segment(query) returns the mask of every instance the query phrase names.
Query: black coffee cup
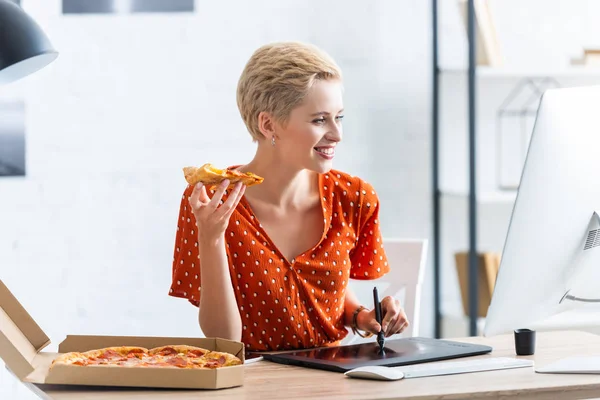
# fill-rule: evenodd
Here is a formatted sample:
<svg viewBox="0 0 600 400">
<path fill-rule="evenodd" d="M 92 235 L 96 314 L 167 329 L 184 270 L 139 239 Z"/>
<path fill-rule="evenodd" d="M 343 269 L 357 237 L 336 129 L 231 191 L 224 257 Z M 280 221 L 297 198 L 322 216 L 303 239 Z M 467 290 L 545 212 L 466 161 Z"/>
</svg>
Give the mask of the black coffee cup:
<svg viewBox="0 0 600 400">
<path fill-rule="evenodd" d="M 516 354 L 522 356 L 529 355 L 533 355 L 535 351 L 536 332 L 534 330 L 526 329 L 518 329 L 514 331 L 515 345 Z"/>
</svg>

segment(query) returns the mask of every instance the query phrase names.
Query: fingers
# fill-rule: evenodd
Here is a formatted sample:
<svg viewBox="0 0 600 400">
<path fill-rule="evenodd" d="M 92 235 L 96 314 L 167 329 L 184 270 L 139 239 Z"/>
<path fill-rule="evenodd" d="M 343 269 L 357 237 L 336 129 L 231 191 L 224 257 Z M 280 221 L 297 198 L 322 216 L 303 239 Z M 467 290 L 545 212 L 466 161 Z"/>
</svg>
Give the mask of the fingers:
<svg viewBox="0 0 600 400">
<path fill-rule="evenodd" d="M 389 296 L 382 301 L 382 309 L 384 316 L 382 323 L 382 328 L 386 337 L 388 337 L 394 334 L 401 333 L 408 325 L 408 321 L 405 312 L 401 307 L 399 301 Z"/>
<path fill-rule="evenodd" d="M 408 321 L 402 318 L 398 318 L 394 323 L 394 325 L 390 330 L 389 336 L 400 333 L 402 333 L 409 325 Z"/>
<path fill-rule="evenodd" d="M 191 194 L 188 199 L 189 203 L 192 208 L 193 209 L 197 209 L 203 205 L 201 204 L 205 202 L 206 201 L 202 198 L 207 195 L 206 194 L 206 190 L 204 186 L 204 185 L 200 182 L 195 185 Z"/>
<path fill-rule="evenodd" d="M 391 296 L 387 296 L 382 300 L 381 305 L 383 315 L 382 322 L 382 328 L 386 336 L 389 329 L 393 324 L 394 320 L 398 317 L 398 308 L 400 308 L 396 306 L 396 301 Z"/>
<path fill-rule="evenodd" d="M 246 185 L 242 185 L 235 203 L 237 207 L 237 205 L 243 196 L 245 192 L 247 186 Z"/>
<path fill-rule="evenodd" d="M 400 327 L 397 333 L 401 333 L 405 331 L 410 325 L 410 324 L 407 319 Z"/>
<path fill-rule="evenodd" d="M 207 206 L 214 212 L 218 207 L 222 212 L 222 216 L 229 218 L 237 206 L 244 194 L 246 186 L 239 182 L 234 186 L 227 199 L 219 208 L 219 206 L 230 182 L 229 180 L 224 180 L 219 185 L 212 198 L 208 196 L 205 186 L 201 183 L 196 184 L 188 200 L 193 209 L 197 210 L 203 206 Z"/>
<path fill-rule="evenodd" d="M 399 315 L 398 320 L 400 326 L 390 333 L 390 335 L 400 333 L 404 331 L 409 325 L 409 322 L 407 317 L 403 309 L 401 307 Z"/>
<path fill-rule="evenodd" d="M 228 219 L 231 215 L 237 206 L 243 195 L 245 191 L 245 186 L 239 181 L 234 187 L 224 204 L 220 208 L 224 214 L 224 217 Z"/>
<path fill-rule="evenodd" d="M 403 324 L 401 320 L 398 318 L 393 321 L 390 324 L 387 331 L 385 332 L 385 336 L 388 337 L 396 333 L 399 333 L 401 325 Z"/>
<path fill-rule="evenodd" d="M 224 193 L 229 185 L 230 181 L 226 179 L 220 183 L 216 191 L 207 206 L 213 210 L 216 210 L 220 203 L 224 194 Z"/>
<path fill-rule="evenodd" d="M 388 297 L 382 301 L 382 311 L 385 316 L 382 321 L 383 327 L 378 323 L 375 317 L 375 311 L 371 310 L 370 312 L 360 313 L 357 318 L 357 323 L 361 330 L 362 330 L 376 334 L 383 330 L 385 336 L 388 337 L 395 334 L 403 332 L 409 325 L 406 315 L 402 308 L 400 306 L 400 302 L 392 297 Z"/>
<path fill-rule="evenodd" d="M 364 330 L 374 334 L 380 333 L 381 327 L 379 323 L 377 323 L 376 319 L 373 317 L 368 323 L 368 324 Z"/>
<path fill-rule="evenodd" d="M 359 313 L 357 317 L 357 324 L 359 328 L 364 331 L 376 334 L 381 330 L 380 324 L 376 321 L 375 314 L 375 310 L 368 311 L 364 311 Z"/>
<path fill-rule="evenodd" d="M 241 186 L 236 199 L 230 212 L 229 215 L 230 216 L 233 212 L 241 200 L 245 192 L 247 186 L 242 184 L 241 185 Z"/>
<path fill-rule="evenodd" d="M 211 199 L 210 198 L 208 195 L 206 186 L 202 186 L 200 190 L 199 199 L 199 200 L 202 204 L 206 204 L 210 202 Z"/>
</svg>

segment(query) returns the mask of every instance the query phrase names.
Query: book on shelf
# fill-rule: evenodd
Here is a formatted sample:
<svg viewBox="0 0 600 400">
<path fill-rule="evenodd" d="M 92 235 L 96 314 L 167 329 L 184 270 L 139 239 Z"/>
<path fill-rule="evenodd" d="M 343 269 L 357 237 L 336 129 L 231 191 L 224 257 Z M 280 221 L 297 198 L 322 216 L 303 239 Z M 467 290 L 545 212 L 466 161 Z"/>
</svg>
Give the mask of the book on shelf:
<svg viewBox="0 0 600 400">
<path fill-rule="evenodd" d="M 478 317 L 485 317 L 490 304 L 500 263 L 500 254 L 495 252 L 484 252 L 478 254 Z M 463 308 L 465 315 L 469 315 L 469 252 L 457 252 L 455 255 L 456 268 L 460 286 Z"/>
<path fill-rule="evenodd" d="M 598 48 L 593 48 L 589 49 L 584 49 L 582 61 L 583 65 L 590 66 L 596 66 L 594 67 L 600 66 L 600 49 Z"/>
</svg>

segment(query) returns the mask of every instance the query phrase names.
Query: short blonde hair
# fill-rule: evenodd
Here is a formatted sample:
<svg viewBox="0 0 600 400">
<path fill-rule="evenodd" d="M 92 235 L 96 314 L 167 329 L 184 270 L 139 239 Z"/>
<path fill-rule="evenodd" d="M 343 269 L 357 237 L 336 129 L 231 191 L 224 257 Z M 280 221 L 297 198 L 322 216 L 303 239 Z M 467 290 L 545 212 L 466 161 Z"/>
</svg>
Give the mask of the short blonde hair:
<svg viewBox="0 0 600 400">
<path fill-rule="evenodd" d="M 279 123 L 285 123 L 288 119 L 292 109 L 299 105 L 316 80 L 337 79 L 341 80 L 342 76 L 340 68 L 330 56 L 315 46 L 297 42 L 281 42 L 265 45 L 255 51 L 247 63 L 240 77 L 237 88 L 237 104 L 241 115 L 254 141 L 262 139 L 264 135 L 259 131 L 258 118 L 260 112 L 269 112 Z"/>
</svg>

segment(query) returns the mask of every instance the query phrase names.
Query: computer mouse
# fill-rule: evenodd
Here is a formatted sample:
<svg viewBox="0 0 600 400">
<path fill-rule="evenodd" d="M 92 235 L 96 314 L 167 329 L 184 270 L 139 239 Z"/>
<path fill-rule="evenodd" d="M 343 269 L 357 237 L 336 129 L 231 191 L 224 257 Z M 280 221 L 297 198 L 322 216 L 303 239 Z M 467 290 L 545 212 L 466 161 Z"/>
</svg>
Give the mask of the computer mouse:
<svg viewBox="0 0 600 400">
<path fill-rule="evenodd" d="M 353 378 L 369 379 L 378 380 L 385 380 L 389 381 L 398 380 L 404 378 L 404 373 L 398 369 L 388 367 L 384 366 L 366 366 L 362 367 L 359 367 L 348 371 L 343 374 L 347 376 Z"/>
</svg>

